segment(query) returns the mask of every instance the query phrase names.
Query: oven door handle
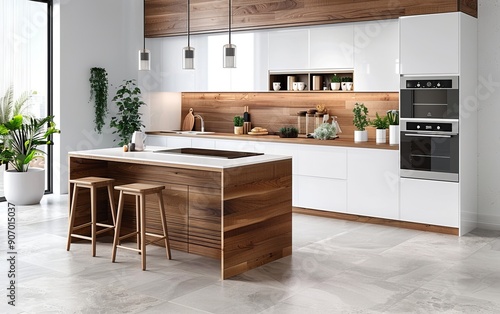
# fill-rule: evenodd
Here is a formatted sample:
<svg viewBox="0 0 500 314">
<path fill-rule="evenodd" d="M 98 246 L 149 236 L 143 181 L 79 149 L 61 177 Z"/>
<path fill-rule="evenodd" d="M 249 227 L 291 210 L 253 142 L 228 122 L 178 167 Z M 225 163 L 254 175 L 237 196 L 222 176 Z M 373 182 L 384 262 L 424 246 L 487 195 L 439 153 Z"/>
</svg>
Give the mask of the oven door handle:
<svg viewBox="0 0 500 314">
<path fill-rule="evenodd" d="M 443 138 L 450 138 L 453 136 L 451 135 L 430 134 L 422 134 L 406 133 L 403 135 L 411 137 L 426 137 Z"/>
</svg>

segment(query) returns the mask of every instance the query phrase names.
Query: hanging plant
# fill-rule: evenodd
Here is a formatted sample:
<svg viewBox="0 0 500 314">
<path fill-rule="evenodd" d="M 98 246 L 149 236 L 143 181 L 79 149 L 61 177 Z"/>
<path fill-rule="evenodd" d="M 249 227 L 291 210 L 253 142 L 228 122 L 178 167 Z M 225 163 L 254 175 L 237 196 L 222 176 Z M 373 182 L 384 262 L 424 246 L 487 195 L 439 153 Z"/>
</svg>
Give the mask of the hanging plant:
<svg viewBox="0 0 500 314">
<path fill-rule="evenodd" d="M 108 100 L 108 84 L 107 73 L 105 68 L 94 67 L 90 69 L 91 75 L 89 79 L 91 89 L 90 92 L 90 102 L 94 99 L 95 119 L 94 118 L 95 125 L 95 129 L 99 135 L 100 134 L 105 123 L 104 120 L 108 112 L 107 104 Z"/>
</svg>

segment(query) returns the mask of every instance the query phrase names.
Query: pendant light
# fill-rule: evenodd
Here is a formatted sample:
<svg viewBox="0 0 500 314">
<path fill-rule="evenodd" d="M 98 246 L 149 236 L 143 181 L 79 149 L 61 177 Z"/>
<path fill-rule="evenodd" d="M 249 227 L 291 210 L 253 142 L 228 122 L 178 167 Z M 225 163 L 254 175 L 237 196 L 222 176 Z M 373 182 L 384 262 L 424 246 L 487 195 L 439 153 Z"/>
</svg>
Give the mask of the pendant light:
<svg viewBox="0 0 500 314">
<path fill-rule="evenodd" d="M 139 70 L 142 71 L 149 71 L 151 66 L 150 65 L 151 60 L 150 55 L 150 51 L 145 48 L 145 1 L 147 0 L 142 0 L 143 2 L 143 49 L 139 50 L 138 58 L 139 64 L 138 62 Z"/>
<path fill-rule="evenodd" d="M 187 3 L 187 47 L 183 47 L 183 69 L 194 69 L 194 48 L 190 46 L 190 0 L 188 0 Z"/>
<path fill-rule="evenodd" d="M 223 46 L 223 67 L 226 68 L 236 68 L 236 45 L 231 44 L 231 35 L 232 13 L 232 2 L 233 1 L 229 0 L 229 29 L 228 27 L 229 33 L 229 43 Z"/>
</svg>

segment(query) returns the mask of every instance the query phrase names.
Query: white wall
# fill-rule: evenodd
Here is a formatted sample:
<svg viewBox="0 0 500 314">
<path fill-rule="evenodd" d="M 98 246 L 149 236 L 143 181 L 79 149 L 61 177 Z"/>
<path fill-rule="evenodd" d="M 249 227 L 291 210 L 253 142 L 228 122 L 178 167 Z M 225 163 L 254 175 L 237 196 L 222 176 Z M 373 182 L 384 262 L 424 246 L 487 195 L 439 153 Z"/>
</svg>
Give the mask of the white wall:
<svg viewBox="0 0 500 314">
<path fill-rule="evenodd" d="M 142 45 L 143 20 L 142 0 L 54 0 L 54 88 L 54 113 L 61 132 L 54 147 L 54 192 L 60 194 L 67 193 L 67 184 L 68 174 L 67 155 L 69 151 L 107 147 L 118 145 L 112 141 L 115 137 L 109 127 L 104 127 L 103 134 L 99 135 L 94 131 L 94 114 L 93 103 L 89 103 L 90 90 L 89 79 L 91 67 L 105 67 L 108 73 L 109 87 L 109 103 L 110 113 L 107 122 L 116 111 L 110 100 L 114 95 L 117 87 L 125 79 L 138 79 L 137 54 Z"/>
<path fill-rule="evenodd" d="M 478 217 L 479 227 L 500 230 L 500 134 L 499 130 L 500 118 L 500 28 L 500 1 L 478 0 L 478 105 L 478 177 L 478 205 L 479 213 Z"/>
</svg>

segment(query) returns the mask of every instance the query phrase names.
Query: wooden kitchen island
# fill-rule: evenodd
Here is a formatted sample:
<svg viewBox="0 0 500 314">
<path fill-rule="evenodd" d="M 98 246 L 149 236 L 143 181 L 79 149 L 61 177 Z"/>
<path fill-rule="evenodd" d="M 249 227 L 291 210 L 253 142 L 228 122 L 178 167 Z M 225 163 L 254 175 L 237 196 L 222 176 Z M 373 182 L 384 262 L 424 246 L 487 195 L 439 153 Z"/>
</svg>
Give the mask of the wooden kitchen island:
<svg viewBox="0 0 500 314">
<path fill-rule="evenodd" d="M 225 279 L 288 255 L 292 254 L 292 158 L 288 156 L 263 155 L 231 159 L 223 158 L 153 152 L 165 148 L 159 147 L 148 148 L 145 152 L 125 152 L 120 148 L 114 148 L 69 152 L 69 179 L 87 176 L 98 176 L 114 178 L 117 185 L 139 182 L 166 185 L 163 195 L 166 206 L 166 213 L 171 245 L 174 249 L 221 260 L 221 278 Z M 161 227 L 156 198 L 147 199 L 147 230 L 153 232 L 161 232 Z M 132 230 L 135 226 L 134 199 L 126 199 L 122 229 Z M 98 201 L 102 210 L 99 214 L 101 219 L 111 219 L 107 216 L 105 193 L 101 193 L 104 197 Z M 77 207 L 88 208 L 89 197 L 82 194 L 88 193 L 84 188 Z M 84 216 L 80 216 L 76 219 L 89 219 Z M 69 198 L 73 194 L 70 188 Z"/>
</svg>

